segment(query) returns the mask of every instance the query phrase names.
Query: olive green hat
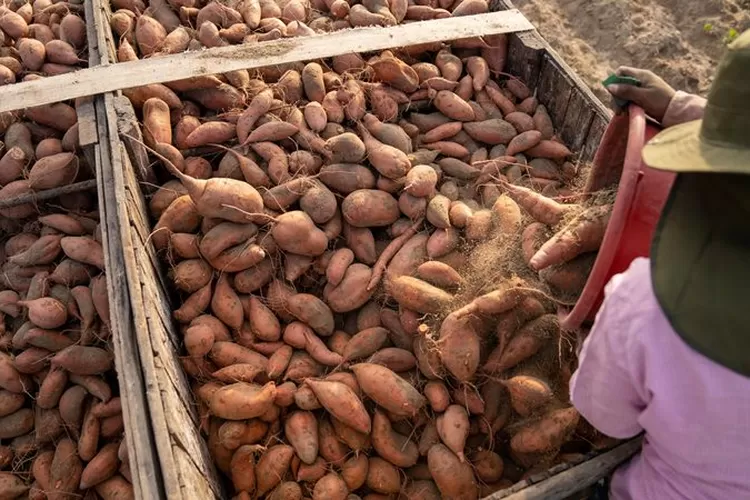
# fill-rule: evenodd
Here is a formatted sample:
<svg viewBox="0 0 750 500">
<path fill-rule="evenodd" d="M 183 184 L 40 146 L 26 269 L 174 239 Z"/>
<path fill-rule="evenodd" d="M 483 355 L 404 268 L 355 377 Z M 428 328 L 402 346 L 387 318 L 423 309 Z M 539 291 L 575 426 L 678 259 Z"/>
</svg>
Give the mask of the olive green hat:
<svg viewBox="0 0 750 500">
<path fill-rule="evenodd" d="M 703 119 L 670 128 L 655 136 L 644 149 L 643 158 L 650 167 L 677 172 L 677 177 L 656 229 L 651 250 L 652 282 L 656 296 L 673 328 L 687 344 L 710 359 L 742 375 L 750 376 L 750 31 L 746 31 L 731 44 L 720 64 L 708 98 Z"/>
</svg>

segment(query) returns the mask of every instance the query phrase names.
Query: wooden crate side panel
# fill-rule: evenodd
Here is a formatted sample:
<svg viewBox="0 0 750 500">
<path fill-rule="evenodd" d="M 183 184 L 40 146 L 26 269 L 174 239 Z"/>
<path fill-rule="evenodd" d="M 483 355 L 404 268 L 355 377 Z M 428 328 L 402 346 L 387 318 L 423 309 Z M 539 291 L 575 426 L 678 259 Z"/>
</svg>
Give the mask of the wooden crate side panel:
<svg viewBox="0 0 750 500">
<path fill-rule="evenodd" d="M 134 293 L 134 313 L 138 316 L 139 346 L 142 359 L 150 413 L 167 499 L 222 498 L 222 489 L 205 441 L 199 433 L 196 406 L 187 377 L 179 362 L 180 338 L 172 322 L 170 306 L 158 258 L 150 242 L 150 224 L 146 207 L 132 163 L 128 161 L 124 168 L 125 186 L 122 199 L 126 201 L 130 224 L 129 231 L 135 258 L 131 264 L 136 270 L 137 293 Z M 119 124 L 129 131 L 128 122 L 120 117 Z M 123 155 L 130 151 L 122 142 Z"/>
<path fill-rule="evenodd" d="M 536 91 L 542 67 L 542 60 L 545 50 L 542 40 L 533 32 L 526 32 L 524 33 L 517 33 L 509 35 L 508 48 L 508 54 L 505 68 L 507 72 L 520 78 L 532 91 Z"/>
<path fill-rule="evenodd" d="M 548 108 L 557 132 L 561 138 L 578 156 L 579 162 L 591 162 L 610 117 L 611 113 L 591 91 L 587 86 L 537 31 L 510 34 L 506 71 L 524 80 L 531 90 L 536 92 L 540 102 Z M 515 8 L 510 0 L 491 0 L 490 11 L 505 10 Z"/>
<path fill-rule="evenodd" d="M 156 448 L 154 443 L 140 355 L 136 338 L 137 327 L 132 314 L 132 285 L 134 278 L 127 263 L 132 256 L 132 249 L 129 244 L 127 215 L 121 208 L 119 192 L 123 190 L 123 155 L 120 149 L 112 106 L 112 94 L 105 94 L 96 98 L 95 107 L 100 144 L 96 147 L 102 163 L 97 164 L 100 212 L 104 223 L 102 227 L 103 243 L 107 251 L 107 278 L 118 380 L 123 400 L 123 416 L 134 490 L 136 498 L 163 498 L 160 470 L 156 462 Z"/>
</svg>

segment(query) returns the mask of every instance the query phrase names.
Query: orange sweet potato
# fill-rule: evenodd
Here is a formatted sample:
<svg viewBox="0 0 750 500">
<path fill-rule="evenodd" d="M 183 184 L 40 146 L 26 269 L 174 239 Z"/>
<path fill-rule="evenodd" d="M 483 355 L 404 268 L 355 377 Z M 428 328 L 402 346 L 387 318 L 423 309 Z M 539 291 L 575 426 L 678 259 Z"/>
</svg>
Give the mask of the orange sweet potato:
<svg viewBox="0 0 750 500">
<path fill-rule="evenodd" d="M 273 404 L 275 393 L 275 384 L 271 382 L 263 386 L 242 382 L 238 382 L 220 388 L 212 394 L 209 405 L 213 415 L 230 420 L 241 420 L 253 418 L 263 415 Z"/>
<path fill-rule="evenodd" d="M 385 409 L 396 415 L 413 416 L 424 406 L 426 400 L 413 386 L 386 367 L 368 363 L 360 363 L 351 367 L 361 388 L 368 396 Z"/>
<path fill-rule="evenodd" d="M 551 411 L 540 419 L 521 428 L 511 439 L 510 446 L 512 451 L 523 454 L 530 453 L 545 453 L 559 448 L 570 433 L 575 429 L 580 419 L 580 415 L 574 408 L 570 407 Z"/>
<path fill-rule="evenodd" d="M 452 451 L 442 444 L 435 444 L 429 450 L 427 457 L 429 471 L 442 496 L 457 499 L 472 500 L 478 498 L 478 489 L 473 471 L 469 464 L 461 461 Z"/>
<path fill-rule="evenodd" d="M 376 410 L 373 417 L 372 436 L 372 444 L 378 455 L 397 467 L 410 467 L 416 464 L 419 458 L 419 450 L 416 444 L 407 437 L 400 434 L 393 429 L 390 421 L 386 415 L 380 410 Z"/>
<path fill-rule="evenodd" d="M 453 296 L 449 293 L 433 286 L 426 282 L 409 276 L 400 276 L 390 281 L 389 291 L 392 297 L 402 306 L 412 310 L 424 313 L 438 313 L 445 310 L 453 300 Z"/>
</svg>

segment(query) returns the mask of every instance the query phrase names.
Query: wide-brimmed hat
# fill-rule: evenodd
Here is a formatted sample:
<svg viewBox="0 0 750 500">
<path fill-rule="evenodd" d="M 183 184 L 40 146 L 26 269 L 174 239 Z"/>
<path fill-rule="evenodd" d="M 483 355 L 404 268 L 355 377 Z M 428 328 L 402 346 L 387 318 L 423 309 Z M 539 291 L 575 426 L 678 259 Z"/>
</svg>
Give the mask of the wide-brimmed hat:
<svg viewBox="0 0 750 500">
<path fill-rule="evenodd" d="M 750 31 L 746 31 L 731 44 L 720 64 L 708 98 L 703 119 L 670 128 L 655 136 L 643 150 L 643 159 L 650 167 L 677 172 L 678 176 L 663 211 L 653 239 L 651 252 L 652 282 L 657 299 L 674 329 L 688 345 L 714 361 L 745 376 L 750 376 Z"/>
</svg>

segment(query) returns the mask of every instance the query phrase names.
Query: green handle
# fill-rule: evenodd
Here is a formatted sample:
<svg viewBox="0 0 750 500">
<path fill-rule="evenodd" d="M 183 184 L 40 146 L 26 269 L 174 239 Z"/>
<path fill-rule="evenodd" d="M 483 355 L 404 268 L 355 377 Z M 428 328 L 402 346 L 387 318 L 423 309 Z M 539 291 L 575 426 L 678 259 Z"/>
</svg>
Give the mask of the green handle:
<svg viewBox="0 0 750 500">
<path fill-rule="evenodd" d="M 605 87 L 610 85 L 617 84 L 631 85 L 639 87 L 642 85 L 641 81 L 636 78 L 628 76 L 621 76 L 613 74 L 606 79 L 602 83 Z M 617 106 L 623 108 L 627 105 L 629 101 L 615 97 L 614 96 L 614 101 Z"/>
</svg>

